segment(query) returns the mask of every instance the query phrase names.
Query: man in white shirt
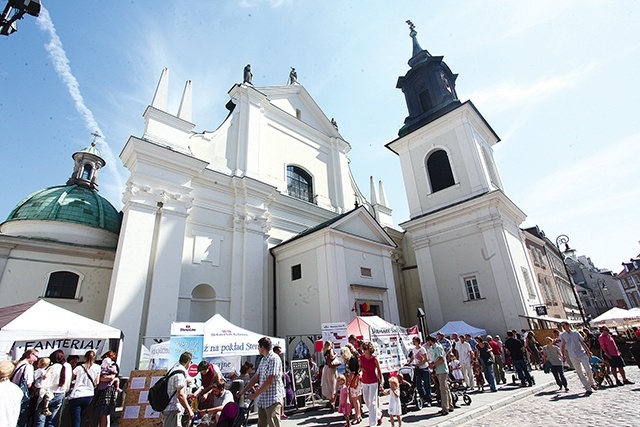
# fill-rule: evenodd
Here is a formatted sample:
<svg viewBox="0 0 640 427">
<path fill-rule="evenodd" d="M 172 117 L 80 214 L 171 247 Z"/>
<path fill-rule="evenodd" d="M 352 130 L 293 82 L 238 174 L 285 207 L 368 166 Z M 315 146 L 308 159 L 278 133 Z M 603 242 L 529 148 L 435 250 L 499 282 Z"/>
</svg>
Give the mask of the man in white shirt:
<svg viewBox="0 0 640 427">
<path fill-rule="evenodd" d="M 213 407 L 208 409 L 201 410 L 199 413 L 202 417 L 206 414 L 212 414 L 215 418 L 215 424 L 217 425 L 220 415 L 226 405 L 231 402 L 235 402 L 232 393 L 226 389 L 226 384 L 224 380 L 220 380 L 213 385 L 212 393 L 214 397 L 213 400 Z"/>
<path fill-rule="evenodd" d="M 164 427 L 181 427 L 183 414 L 186 412 L 189 418 L 193 418 L 193 412 L 188 402 L 186 390 L 187 382 L 186 378 L 187 374 L 186 367 L 192 362 L 192 356 L 190 352 L 185 352 L 180 356 L 179 363 L 172 368 L 169 372 L 182 371 L 175 374 L 170 377 L 167 387 L 168 396 L 171 397 L 169 403 L 163 412 L 163 418 L 162 422 Z"/>
<path fill-rule="evenodd" d="M 461 365 L 461 369 L 465 383 L 469 389 L 473 389 L 475 387 L 473 369 L 472 364 L 473 352 L 474 351 L 464 335 L 460 335 L 459 342 L 456 347 L 458 352 L 458 357 Z"/>
<path fill-rule="evenodd" d="M 569 322 L 563 322 L 562 325 L 564 332 L 560 334 L 561 346 L 561 351 L 563 355 L 568 354 L 569 357 L 586 391 L 586 395 L 591 395 L 595 385 L 592 372 L 589 361 L 592 354 L 582 337 L 578 332 L 570 330 Z M 586 377 L 584 371 L 586 371 Z M 567 353 L 565 353 L 566 348 Z"/>
</svg>

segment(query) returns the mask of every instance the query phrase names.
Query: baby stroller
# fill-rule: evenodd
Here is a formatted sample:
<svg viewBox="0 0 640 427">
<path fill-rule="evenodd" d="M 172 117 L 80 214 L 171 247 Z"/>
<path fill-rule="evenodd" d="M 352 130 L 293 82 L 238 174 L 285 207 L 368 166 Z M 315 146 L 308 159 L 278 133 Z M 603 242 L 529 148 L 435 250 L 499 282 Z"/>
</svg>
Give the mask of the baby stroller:
<svg viewBox="0 0 640 427">
<path fill-rule="evenodd" d="M 417 387 L 415 385 L 415 374 L 413 366 L 403 366 L 397 371 L 398 377 L 402 374 L 403 381 L 400 382 L 400 399 L 403 413 L 407 413 L 407 406 L 415 403 L 417 410 L 421 410 L 424 406 L 424 402 L 418 391 Z"/>
<path fill-rule="evenodd" d="M 467 393 L 467 386 L 457 381 L 448 381 L 449 390 L 451 395 L 452 402 L 455 407 L 460 397 L 462 397 L 464 404 L 468 406 L 470 405 L 472 401 L 471 397 Z"/>
<path fill-rule="evenodd" d="M 605 382 L 609 388 L 614 386 L 613 380 L 609 374 L 609 371 L 607 366 L 603 361 L 598 363 L 592 363 L 592 368 L 594 380 L 598 387 L 602 387 Z"/>
</svg>

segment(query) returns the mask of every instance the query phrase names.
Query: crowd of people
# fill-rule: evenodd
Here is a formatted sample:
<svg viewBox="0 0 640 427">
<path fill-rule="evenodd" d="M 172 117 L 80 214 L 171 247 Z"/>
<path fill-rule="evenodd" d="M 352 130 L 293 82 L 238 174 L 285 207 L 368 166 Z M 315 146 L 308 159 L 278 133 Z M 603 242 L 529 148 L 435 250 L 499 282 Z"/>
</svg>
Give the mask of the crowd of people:
<svg viewBox="0 0 640 427">
<path fill-rule="evenodd" d="M 96 353 L 91 349 L 84 354 L 84 360 L 81 364 L 78 356 L 66 357 L 63 350 L 55 350 L 46 357 L 41 357 L 37 350 L 27 349 L 16 364 L 9 361 L 0 362 L 0 425 L 23 427 L 51 427 L 58 426 L 64 399 L 68 399 L 70 422 L 73 427 L 80 427 L 89 405 L 94 404 L 93 414 L 98 418 L 99 426 L 104 427 L 108 426 L 108 418 L 115 412 L 117 395 L 120 391 L 118 378 L 119 368 L 115 362 L 116 354 L 110 350 L 102 356 L 100 366 L 96 362 Z"/>
<path fill-rule="evenodd" d="M 439 332 L 434 336 L 427 336 L 423 343 L 417 335 L 412 341 L 413 345 L 407 356 L 409 365 L 413 367 L 412 385 L 416 388 L 425 406 L 429 407 L 439 402 L 441 415 L 447 415 L 456 409 L 451 393 L 452 389 L 462 389 L 468 392 L 484 392 L 486 386 L 490 392 L 498 392 L 498 385 L 508 383 L 507 370 L 513 370 L 513 382 L 522 387 L 532 387 L 535 383 L 533 370 L 552 374 L 560 391 L 570 391 L 564 372 L 574 368 L 588 396 L 600 386 L 594 378 L 595 373 L 602 371 L 613 376 L 610 386 L 620 386 L 633 383 L 626 377 L 623 358 L 607 326 L 599 327 L 599 334 L 586 328 L 579 331 L 571 330 L 569 323 L 563 322 L 561 330 L 553 330 L 553 336 L 541 336 L 539 341 L 533 330 L 507 331 L 504 343 L 499 335 L 474 336 L 453 333 L 449 337 Z M 324 362 L 320 372 L 322 393 L 330 408 L 343 414 L 346 427 L 359 423 L 363 420 L 362 403 L 368 408 L 368 427 L 380 425 L 382 421 L 379 399 L 380 394 L 389 394 L 388 414 L 392 426 L 402 424 L 402 414 L 399 387 L 408 380 L 400 374 L 390 373 L 389 389 L 383 390 L 383 378 L 372 342 L 362 342 L 352 335 L 340 351 L 345 369 L 344 376 L 337 373 L 337 355 L 331 341 L 325 341 L 322 354 Z"/>
<path fill-rule="evenodd" d="M 486 385 L 492 393 L 498 391 L 497 385 L 507 383 L 506 369 L 513 370 L 522 387 L 530 387 L 536 383 L 531 371 L 538 370 L 552 373 L 559 390 L 569 391 L 564 371 L 574 368 L 587 396 L 603 385 L 620 386 L 633 383 L 626 377 L 624 361 L 615 340 L 606 326 L 602 326 L 597 333 L 588 329 L 576 331 L 565 321 L 561 330 L 555 330 L 540 343 L 533 331 L 508 331 L 504 343 L 498 335 L 475 336 L 439 333 L 427 336 L 423 343 L 417 335 L 407 357 L 413 373 L 410 385 L 416 388 L 425 406 L 430 407 L 439 401 L 441 416 L 457 409 L 450 393 L 453 387 L 483 393 Z M 16 363 L 0 361 L 0 424 L 21 427 L 51 427 L 59 425 L 63 399 L 67 399 L 72 427 L 80 427 L 89 407 L 93 406 L 92 415 L 97 418 L 100 427 L 106 427 L 115 410 L 117 396 L 121 392 L 116 354 L 112 351 L 105 353 L 97 364 L 95 351 L 86 351 L 82 364 L 77 356 L 65 357 L 63 350 L 57 350 L 43 358 L 35 349 L 28 349 Z M 280 348 L 273 345 L 267 336 L 258 341 L 259 356 L 255 373 L 253 364 L 247 361 L 240 367 L 239 374 L 234 371 L 225 376 L 216 365 L 204 360 L 196 366 L 201 377 L 201 385 L 196 388 L 186 371 L 192 362 L 192 355 L 186 351 L 168 373 L 179 371 L 182 375 L 170 375 L 167 388 L 169 403 L 163 412 L 163 426 L 178 427 L 195 417 L 205 422 L 200 425 L 229 426 L 240 408 L 252 401 L 258 413 L 258 427 L 279 426 L 280 420 L 286 418 L 284 407 L 293 403 L 294 396 L 289 362 L 282 361 Z M 383 419 L 379 398 L 383 394 L 389 394 L 388 414 L 392 426 L 402 426 L 401 387 L 409 382 L 401 375 L 392 373 L 388 381 L 389 389 L 383 389 L 384 380 L 373 343 L 361 341 L 352 334 L 337 354 L 332 341 L 325 341 L 322 352 L 323 362 L 319 370 L 313 355 L 308 356 L 311 375 L 320 378 L 322 394 L 332 411 L 339 411 L 344 418 L 346 427 L 363 422 L 363 405 L 367 406 L 369 427 L 380 426 Z"/>
</svg>

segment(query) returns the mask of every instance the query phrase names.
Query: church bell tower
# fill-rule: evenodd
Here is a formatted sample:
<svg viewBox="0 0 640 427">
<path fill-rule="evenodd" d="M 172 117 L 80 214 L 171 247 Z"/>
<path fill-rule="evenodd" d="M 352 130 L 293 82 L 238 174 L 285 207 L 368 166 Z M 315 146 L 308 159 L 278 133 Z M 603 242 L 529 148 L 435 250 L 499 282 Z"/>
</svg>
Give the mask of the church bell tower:
<svg viewBox="0 0 640 427">
<path fill-rule="evenodd" d="M 419 45 L 414 25 L 408 20 L 413 47 L 408 73 L 398 79 L 397 85 L 404 93 L 409 114 L 399 132 L 399 137 L 386 146 L 399 156 L 408 200 L 410 220 L 400 225 L 410 237 L 416 260 L 423 304 L 431 331 L 441 327 L 449 320 L 460 320 L 490 330 L 503 330 L 526 324 L 526 319 L 535 315 L 534 306 L 540 302 L 533 285 L 530 266 L 519 228 L 526 215 L 505 195 L 493 155 L 493 146 L 501 140 L 470 100 L 462 103 L 458 98 L 455 86 L 457 74 L 453 74 L 441 56 L 433 56 Z"/>
</svg>

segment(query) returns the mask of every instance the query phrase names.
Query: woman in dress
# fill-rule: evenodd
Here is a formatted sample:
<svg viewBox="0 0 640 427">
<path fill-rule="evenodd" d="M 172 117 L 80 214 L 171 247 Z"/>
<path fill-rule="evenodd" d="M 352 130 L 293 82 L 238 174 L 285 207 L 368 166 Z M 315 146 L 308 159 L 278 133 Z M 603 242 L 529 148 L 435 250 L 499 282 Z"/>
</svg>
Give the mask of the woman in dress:
<svg viewBox="0 0 640 427">
<path fill-rule="evenodd" d="M 99 381 L 101 368 L 95 362 L 96 353 L 92 350 L 88 350 L 84 356 L 84 363 L 76 366 L 73 372 L 73 378 L 75 378 L 74 386 L 69 396 L 69 407 L 72 425 L 74 427 L 80 427 L 81 423 L 82 415 L 93 399 L 95 393 L 95 389 Z"/>
<path fill-rule="evenodd" d="M 492 392 L 497 392 L 493 367 L 493 363 L 494 359 L 492 350 L 489 344 L 485 342 L 481 335 L 475 338 L 477 343 L 476 348 L 476 355 L 480 361 L 484 375 L 486 380 L 489 385 Z"/>
<path fill-rule="evenodd" d="M 70 387 L 72 376 L 72 371 L 71 367 L 66 361 L 65 353 L 61 350 L 56 350 L 49 356 L 52 364 L 47 373 L 46 377 L 43 381 L 42 387 L 49 389 L 54 394 L 48 404 L 48 412 L 42 414 L 41 407 L 36 415 L 35 427 L 53 427 L 58 425 L 58 421 L 63 400 Z"/>
<path fill-rule="evenodd" d="M 359 358 L 360 365 L 362 373 L 362 377 L 363 397 L 369 411 L 369 427 L 373 427 L 377 425 L 381 425 L 382 419 L 382 413 L 378 404 L 378 391 L 382 389 L 382 375 L 380 366 L 376 356 L 374 354 L 375 349 L 372 343 L 367 341 L 361 344 L 361 348 L 363 353 Z"/>
<path fill-rule="evenodd" d="M 344 363 L 347 367 L 347 371 L 346 384 L 348 389 L 351 406 L 354 410 L 354 424 L 358 424 L 362 421 L 361 412 L 361 405 L 362 387 L 360 379 L 360 363 L 355 348 L 349 343 L 341 349 L 341 353 Z"/>
<path fill-rule="evenodd" d="M 339 364 L 339 360 L 334 350 L 333 342 L 327 340 L 324 344 L 323 349 L 323 354 L 325 361 L 324 367 L 322 371 L 322 380 L 321 378 L 322 393 L 325 398 L 329 400 L 329 405 L 332 410 L 335 410 L 334 404 L 336 399 L 337 374 L 336 369 Z"/>
<path fill-rule="evenodd" d="M 119 374 L 109 374 L 101 371 L 99 383 L 107 383 L 106 387 L 99 385 L 96 394 L 94 415 L 99 416 L 99 427 L 107 427 L 109 424 L 109 418 L 115 411 L 117 395 L 117 386 L 113 381 L 117 376 Z M 102 359 L 109 358 L 113 361 L 117 360 L 117 356 L 115 352 L 109 351 L 102 356 Z M 116 372 L 119 372 L 119 367 L 114 361 L 113 365 L 116 367 Z"/>
<path fill-rule="evenodd" d="M 532 331 L 528 331 L 526 338 L 526 349 L 528 354 L 532 369 L 536 368 L 538 369 L 542 369 L 540 356 L 539 349 L 539 345 Z"/>
</svg>

